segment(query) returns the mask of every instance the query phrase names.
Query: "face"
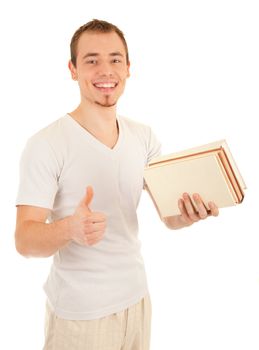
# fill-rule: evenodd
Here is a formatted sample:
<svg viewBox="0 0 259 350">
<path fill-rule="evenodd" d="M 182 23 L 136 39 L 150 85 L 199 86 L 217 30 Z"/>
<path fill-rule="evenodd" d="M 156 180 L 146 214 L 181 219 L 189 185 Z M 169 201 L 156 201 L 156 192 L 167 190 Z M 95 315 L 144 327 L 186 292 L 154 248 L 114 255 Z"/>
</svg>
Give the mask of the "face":
<svg viewBox="0 0 259 350">
<path fill-rule="evenodd" d="M 70 60 L 69 65 L 71 73 L 73 79 L 78 81 L 81 94 L 81 101 L 105 107 L 110 107 L 115 106 L 124 89 L 127 77 L 129 77 L 129 65 L 126 61 L 126 52 L 122 40 L 114 31 L 110 33 L 83 33 L 78 41 L 77 52 L 77 65 L 75 68 Z"/>
</svg>

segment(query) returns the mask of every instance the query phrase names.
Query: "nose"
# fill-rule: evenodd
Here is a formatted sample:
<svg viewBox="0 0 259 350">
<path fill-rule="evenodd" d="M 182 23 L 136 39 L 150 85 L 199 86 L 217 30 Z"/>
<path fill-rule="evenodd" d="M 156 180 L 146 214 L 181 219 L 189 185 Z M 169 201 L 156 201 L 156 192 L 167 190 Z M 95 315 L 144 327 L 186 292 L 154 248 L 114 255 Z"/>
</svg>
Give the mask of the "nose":
<svg viewBox="0 0 259 350">
<path fill-rule="evenodd" d="M 99 67 L 98 73 L 103 76 L 111 76 L 113 75 L 113 71 L 112 66 L 110 62 L 102 62 L 101 64 L 100 62 L 98 69 Z"/>
</svg>

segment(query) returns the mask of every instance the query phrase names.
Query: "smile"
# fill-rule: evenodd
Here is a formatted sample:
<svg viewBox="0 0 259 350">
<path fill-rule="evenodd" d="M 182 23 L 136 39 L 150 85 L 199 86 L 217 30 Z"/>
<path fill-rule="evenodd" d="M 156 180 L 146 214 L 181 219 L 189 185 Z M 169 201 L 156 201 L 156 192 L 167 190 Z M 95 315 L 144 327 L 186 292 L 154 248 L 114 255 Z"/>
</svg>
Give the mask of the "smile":
<svg viewBox="0 0 259 350">
<path fill-rule="evenodd" d="M 114 88 L 119 84 L 116 82 L 101 82 L 100 83 L 96 83 L 92 84 L 97 88 L 104 89 L 110 89 Z"/>
</svg>

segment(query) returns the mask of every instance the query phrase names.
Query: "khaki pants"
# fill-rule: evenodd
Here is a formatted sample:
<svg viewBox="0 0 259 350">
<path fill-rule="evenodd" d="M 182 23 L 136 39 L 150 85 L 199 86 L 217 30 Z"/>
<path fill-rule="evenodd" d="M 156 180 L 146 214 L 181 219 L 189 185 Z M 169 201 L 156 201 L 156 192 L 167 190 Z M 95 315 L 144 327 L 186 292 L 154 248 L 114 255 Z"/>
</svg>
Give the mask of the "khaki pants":
<svg viewBox="0 0 259 350">
<path fill-rule="evenodd" d="M 99 319 L 93 320 L 84 320 L 80 321 L 66 320 L 59 318 L 52 312 L 48 306 L 46 311 L 45 338 L 44 350 L 148 350 L 150 342 L 151 316 L 151 303 L 149 294 L 138 303 L 121 312 Z"/>
</svg>

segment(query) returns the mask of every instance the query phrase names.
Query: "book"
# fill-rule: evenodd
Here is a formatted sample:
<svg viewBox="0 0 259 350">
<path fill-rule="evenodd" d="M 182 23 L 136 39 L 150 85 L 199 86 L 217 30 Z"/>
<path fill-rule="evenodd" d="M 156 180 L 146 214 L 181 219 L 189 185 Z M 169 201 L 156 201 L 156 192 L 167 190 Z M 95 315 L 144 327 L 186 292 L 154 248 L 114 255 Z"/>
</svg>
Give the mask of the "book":
<svg viewBox="0 0 259 350">
<path fill-rule="evenodd" d="M 220 208 L 231 206 L 241 203 L 244 198 L 245 183 L 236 164 L 225 139 L 218 141 L 180 152 L 154 158 L 144 169 L 144 174 L 145 188 L 148 192 L 161 218 L 181 214 L 178 205 L 178 200 L 186 192 L 191 196 L 195 193 L 201 194 L 205 206 L 209 211 L 208 202 L 212 201 Z M 197 207 L 193 201 L 194 208 Z"/>
</svg>

